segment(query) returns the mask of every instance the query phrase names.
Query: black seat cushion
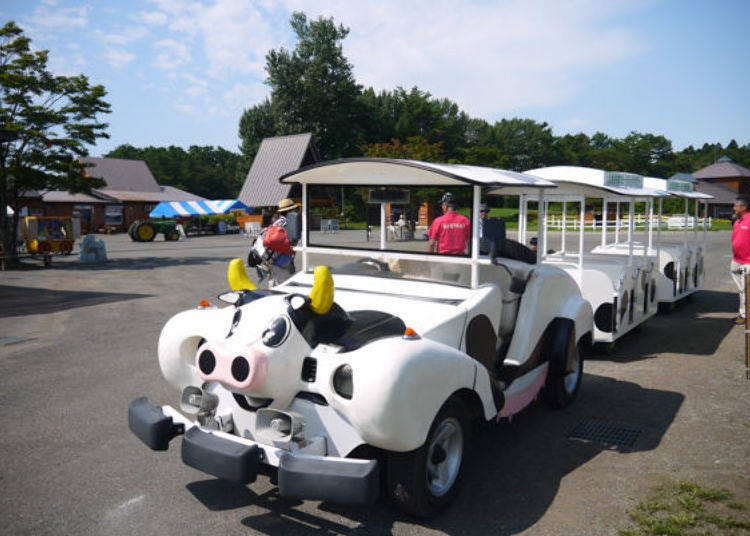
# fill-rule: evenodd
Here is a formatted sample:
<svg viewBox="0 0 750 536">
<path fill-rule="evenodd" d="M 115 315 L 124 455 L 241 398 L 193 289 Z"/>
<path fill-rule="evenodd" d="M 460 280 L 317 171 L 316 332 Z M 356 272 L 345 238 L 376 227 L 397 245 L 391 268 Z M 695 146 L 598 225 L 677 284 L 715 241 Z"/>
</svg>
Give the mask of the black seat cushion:
<svg viewBox="0 0 750 536">
<path fill-rule="evenodd" d="M 384 338 L 403 335 L 406 327 L 404 323 L 400 318 L 385 312 L 372 310 L 349 311 L 349 316 L 352 321 L 345 333 L 332 343 L 342 346 L 344 352 L 353 351 L 373 341 Z"/>
</svg>

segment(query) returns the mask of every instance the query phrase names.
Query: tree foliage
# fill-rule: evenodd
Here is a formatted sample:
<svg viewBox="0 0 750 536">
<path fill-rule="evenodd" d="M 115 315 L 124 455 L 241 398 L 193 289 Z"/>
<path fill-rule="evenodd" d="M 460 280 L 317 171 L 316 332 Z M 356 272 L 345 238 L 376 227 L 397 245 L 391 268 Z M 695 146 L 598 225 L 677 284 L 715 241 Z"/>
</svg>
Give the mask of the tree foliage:
<svg viewBox="0 0 750 536">
<path fill-rule="evenodd" d="M 291 16 L 290 23 L 298 41 L 293 51 L 284 48 L 269 51 L 266 56 L 267 82 L 271 90 L 271 99 L 244 112 L 240 121 L 240 135 L 244 154 L 253 157 L 263 136 L 312 132 L 321 155 L 327 159 L 358 154 L 359 139 L 356 132 L 352 130 L 358 114 L 358 98 L 362 89 L 355 82 L 351 66 L 343 55 L 341 43 L 350 31 L 341 25 L 336 26 L 331 18 L 319 18 L 310 22 L 304 13 L 296 12 Z"/>
<path fill-rule="evenodd" d="M 159 184 L 173 186 L 210 199 L 233 199 L 237 197 L 244 181 L 246 168 L 243 158 L 239 155 L 219 147 L 205 146 L 191 146 L 187 151 L 177 146 L 136 148 L 130 145 L 122 145 L 107 154 L 106 157 L 144 160 Z"/>
<path fill-rule="evenodd" d="M 373 88 L 361 89 L 352 76 L 352 67 L 343 55 L 341 44 L 349 31 L 327 18 L 309 22 L 303 14 L 295 12 L 290 22 L 298 38 L 294 51 L 270 51 L 267 56 L 268 83 L 272 90 L 271 98 L 245 111 L 240 122 L 243 154 L 251 161 L 264 137 L 310 131 L 320 145 L 323 158 L 360 155 L 456 162 L 522 171 L 550 165 L 572 165 L 633 172 L 649 176 L 668 177 L 677 172 L 693 172 L 726 155 L 745 167 L 750 167 L 750 144 L 741 147 L 734 139 L 725 148 L 720 144 L 705 144 L 700 148 L 689 147 L 676 153 L 664 135 L 633 131 L 622 138 L 614 138 L 600 131 L 590 136 L 583 133 L 555 136 L 547 123 L 525 118 L 502 119 L 492 124 L 482 119 L 470 117 L 449 99 L 439 99 L 416 87 L 377 91 Z"/>
<path fill-rule="evenodd" d="M 99 120 L 100 115 L 110 112 L 110 106 L 104 99 L 106 92 L 103 86 L 90 84 L 86 75 L 56 76 L 47 69 L 48 51 L 32 51 L 30 40 L 14 22 L 8 22 L 0 30 L 0 125 L 17 139 L 0 144 L 0 208 L 4 214 L 6 204 L 15 210 L 15 214 L 9 226 L 5 217 L 0 217 L 0 232 L 4 251 L 16 252 L 15 236 L 18 223 L 20 193 L 36 190 L 66 190 L 72 192 L 85 192 L 102 184 L 100 180 L 84 177 L 79 157 L 87 155 L 87 145 L 94 144 L 98 138 L 109 137 L 106 133 L 107 124 Z"/>
</svg>

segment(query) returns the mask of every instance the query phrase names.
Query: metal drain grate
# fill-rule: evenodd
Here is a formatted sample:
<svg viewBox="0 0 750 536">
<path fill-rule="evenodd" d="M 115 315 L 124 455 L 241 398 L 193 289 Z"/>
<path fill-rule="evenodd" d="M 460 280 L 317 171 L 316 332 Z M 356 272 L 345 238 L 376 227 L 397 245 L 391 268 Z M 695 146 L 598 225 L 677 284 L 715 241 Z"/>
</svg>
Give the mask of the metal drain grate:
<svg viewBox="0 0 750 536">
<path fill-rule="evenodd" d="M 624 447 L 629 448 L 634 446 L 641 432 L 641 430 L 633 426 L 611 423 L 612 422 L 593 420 L 587 420 L 578 424 L 568 435 L 569 439 L 589 441 L 601 444 L 611 448 L 616 447 Z"/>
</svg>

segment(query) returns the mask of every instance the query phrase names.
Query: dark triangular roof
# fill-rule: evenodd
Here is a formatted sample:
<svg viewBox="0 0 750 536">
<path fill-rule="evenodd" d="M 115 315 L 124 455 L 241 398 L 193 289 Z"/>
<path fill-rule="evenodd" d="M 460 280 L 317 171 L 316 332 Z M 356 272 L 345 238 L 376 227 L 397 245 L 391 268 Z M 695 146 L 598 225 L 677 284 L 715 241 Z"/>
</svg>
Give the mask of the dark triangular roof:
<svg viewBox="0 0 750 536">
<path fill-rule="evenodd" d="M 696 178 L 702 180 L 750 178 L 750 170 L 740 165 L 735 163 L 729 158 L 724 156 L 715 163 L 705 167 L 693 173 Z"/>
<path fill-rule="evenodd" d="M 291 196 L 290 192 L 293 185 L 279 183 L 280 177 L 299 168 L 319 161 L 319 157 L 313 142 L 311 132 L 293 135 L 266 138 L 262 141 L 239 195 L 238 199 L 250 207 L 276 206 L 281 199 Z"/>
<path fill-rule="evenodd" d="M 80 159 L 83 163 L 90 164 L 90 167 L 85 168 L 84 173 L 88 176 L 101 178 L 106 181 L 106 186 L 99 189 L 106 190 L 149 192 L 160 192 L 160 188 L 145 162 L 141 160 L 134 160 L 113 158 L 85 157 Z"/>
</svg>

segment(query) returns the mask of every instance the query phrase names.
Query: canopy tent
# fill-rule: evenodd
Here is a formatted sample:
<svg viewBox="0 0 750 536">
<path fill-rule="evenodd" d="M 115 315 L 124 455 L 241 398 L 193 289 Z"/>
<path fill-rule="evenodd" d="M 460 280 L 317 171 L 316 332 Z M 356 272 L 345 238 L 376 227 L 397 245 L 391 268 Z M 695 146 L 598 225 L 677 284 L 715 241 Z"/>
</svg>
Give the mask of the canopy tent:
<svg viewBox="0 0 750 536">
<path fill-rule="evenodd" d="M 182 201 L 160 202 L 149 214 L 150 218 L 171 217 L 185 217 L 207 215 L 225 214 L 233 210 L 244 210 L 249 213 L 253 213 L 252 209 L 240 201 L 236 200 L 214 200 L 192 201 Z"/>
</svg>

